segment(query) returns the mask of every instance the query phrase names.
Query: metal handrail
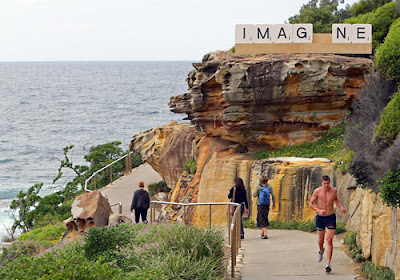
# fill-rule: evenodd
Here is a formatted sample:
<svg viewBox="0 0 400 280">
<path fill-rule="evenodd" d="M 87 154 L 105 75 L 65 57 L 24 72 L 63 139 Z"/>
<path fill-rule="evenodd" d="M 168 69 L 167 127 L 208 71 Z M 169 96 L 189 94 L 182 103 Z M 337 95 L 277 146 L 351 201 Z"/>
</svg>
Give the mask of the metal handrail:
<svg viewBox="0 0 400 280">
<path fill-rule="evenodd" d="M 109 206 L 112 207 L 118 205 L 119 205 L 119 214 L 122 214 L 122 202 L 119 202 L 115 203 Z"/>
<path fill-rule="evenodd" d="M 111 163 L 107 165 L 95 172 L 85 181 L 84 190 L 88 192 L 92 192 L 92 190 L 89 190 L 87 187 L 89 181 L 96 175 L 107 168 L 110 167 L 110 169 L 111 175 L 112 173 L 111 166 L 122 159 L 123 159 L 128 156 L 129 156 L 133 153 L 132 151 L 127 154 L 119 158 Z M 126 168 L 128 166 L 130 166 L 129 170 L 132 171 L 131 165 L 132 166 L 131 160 L 128 160 L 128 164 L 126 164 Z M 112 184 L 112 174 L 111 176 L 111 181 L 110 183 Z M 96 186 L 95 187 L 96 189 Z"/>
<path fill-rule="evenodd" d="M 202 206 L 209 205 L 209 225 L 211 228 L 211 205 L 227 205 L 228 207 L 227 215 L 228 221 L 228 242 L 231 252 L 230 256 L 231 266 L 231 277 L 235 276 L 236 257 L 239 252 L 239 248 L 241 248 L 241 235 L 240 231 L 241 225 L 241 220 L 239 217 L 241 209 L 241 204 L 237 203 L 229 202 L 220 202 L 198 203 L 182 203 L 162 201 L 150 201 L 150 221 L 152 224 L 155 220 L 155 213 L 154 204 L 163 204 L 183 206 Z M 237 207 L 236 208 L 232 217 L 230 214 L 229 207 L 232 205 Z M 184 216 L 186 213 L 185 209 Z"/>
</svg>

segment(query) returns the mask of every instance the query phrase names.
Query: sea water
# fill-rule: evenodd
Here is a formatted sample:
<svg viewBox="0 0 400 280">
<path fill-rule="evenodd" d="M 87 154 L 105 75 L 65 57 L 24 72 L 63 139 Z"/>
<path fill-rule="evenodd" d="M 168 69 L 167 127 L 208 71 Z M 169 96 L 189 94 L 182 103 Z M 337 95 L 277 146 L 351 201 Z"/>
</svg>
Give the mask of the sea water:
<svg viewBox="0 0 400 280">
<path fill-rule="evenodd" d="M 126 151 L 132 136 L 138 132 L 172 121 L 181 121 L 186 116 L 171 113 L 167 104 L 170 97 L 187 92 L 186 76 L 193 68 L 190 62 L 0 62 L 0 237 L 6 233 L 5 228 L 11 225 L 9 205 L 21 190 L 25 191 L 31 186 L 37 183 L 44 183 L 42 195 L 50 192 L 72 178 L 73 174 L 67 174 L 56 186 L 51 183 L 58 173 L 59 160 L 63 158 L 63 147 L 74 144 L 72 156 L 74 164 L 84 164 L 83 155 L 87 154 L 89 147 L 113 141 L 122 141 L 121 147 Z"/>
</svg>

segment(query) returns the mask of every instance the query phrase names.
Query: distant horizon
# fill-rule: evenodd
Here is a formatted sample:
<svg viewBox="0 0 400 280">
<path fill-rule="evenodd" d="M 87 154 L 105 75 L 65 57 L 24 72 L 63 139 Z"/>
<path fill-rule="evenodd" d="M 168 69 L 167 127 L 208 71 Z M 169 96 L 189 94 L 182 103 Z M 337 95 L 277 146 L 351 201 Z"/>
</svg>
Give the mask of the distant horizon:
<svg viewBox="0 0 400 280">
<path fill-rule="evenodd" d="M 11 61 L 3 60 L 5 61 L 0 61 L 0 63 L 25 63 L 30 62 L 34 63 L 51 62 L 193 62 L 191 61 L 196 62 L 201 61 L 201 59 L 199 60 L 17 60 Z"/>
<path fill-rule="evenodd" d="M 288 18 L 298 13 L 307 0 L 268 1 L 252 0 L 244 3 L 240 0 L 219 1 L 205 0 L 200 3 L 180 0 L 167 1 L 157 0 L 140 1 L 110 0 L 15 0 L 11 1 L 0 1 L 0 43 L 1 47 L 0 62 L 39 62 L 96 61 L 198 61 L 208 52 L 218 50 L 228 50 L 235 45 L 235 24 L 281 24 L 287 22 Z M 346 0 L 340 7 L 356 2 L 356 0 Z"/>
</svg>

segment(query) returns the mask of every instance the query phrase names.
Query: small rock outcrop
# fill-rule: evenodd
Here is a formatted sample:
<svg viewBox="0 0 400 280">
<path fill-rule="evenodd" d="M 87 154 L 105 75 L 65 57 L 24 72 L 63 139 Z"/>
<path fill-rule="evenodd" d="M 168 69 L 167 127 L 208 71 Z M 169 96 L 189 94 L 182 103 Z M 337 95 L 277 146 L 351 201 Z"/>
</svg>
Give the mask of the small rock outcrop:
<svg viewBox="0 0 400 280">
<path fill-rule="evenodd" d="M 195 151 L 194 144 L 200 135 L 193 125 L 189 124 L 179 124 L 176 122 L 173 122 L 136 134 L 133 138 L 130 145 L 130 149 L 139 153 L 142 159 L 151 165 L 154 170 L 158 172 L 170 188 L 174 188 L 184 168 L 185 163 L 195 156 Z"/>
<path fill-rule="evenodd" d="M 206 55 L 201 63 L 194 63 L 194 70 L 190 72 L 187 80 L 190 92 L 185 94 L 172 97 L 169 103 L 171 110 L 176 113 L 185 113 L 192 124 L 210 136 L 214 136 L 235 142 L 247 145 L 248 147 L 261 145 L 273 148 L 313 141 L 329 128 L 342 122 L 349 112 L 353 99 L 358 97 L 368 75 L 374 67 L 371 59 L 345 57 L 335 55 L 277 54 L 250 56 L 236 56 L 230 52 L 214 52 Z"/>
<path fill-rule="evenodd" d="M 63 242 L 72 240 L 76 238 L 80 235 L 85 234 L 93 227 L 100 227 L 107 226 L 109 222 L 109 217 L 112 212 L 110 204 L 106 198 L 98 191 L 92 191 L 94 192 L 85 193 L 80 195 L 76 197 L 72 205 L 71 212 L 73 216 L 63 222 L 67 225 L 67 229 L 62 239 Z"/>
</svg>

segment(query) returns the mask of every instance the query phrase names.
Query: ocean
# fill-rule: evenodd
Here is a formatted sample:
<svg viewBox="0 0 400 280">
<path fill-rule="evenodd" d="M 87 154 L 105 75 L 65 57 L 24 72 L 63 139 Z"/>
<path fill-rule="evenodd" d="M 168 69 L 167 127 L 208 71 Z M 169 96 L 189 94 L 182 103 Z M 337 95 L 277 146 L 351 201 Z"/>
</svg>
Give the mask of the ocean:
<svg viewBox="0 0 400 280">
<path fill-rule="evenodd" d="M 74 144 L 72 159 L 75 165 L 84 163 L 83 155 L 87 154 L 89 147 L 113 141 L 120 141 L 123 149 L 127 149 L 132 136 L 138 132 L 172 121 L 181 121 L 186 116 L 171 113 L 167 104 L 170 97 L 187 92 L 186 74 L 193 69 L 190 61 L 184 62 L 0 62 L 0 237 L 6 234 L 5 229 L 13 223 L 10 217 L 9 205 L 21 190 L 25 191 L 31 186 L 37 183 L 44 183 L 42 195 L 49 193 L 51 189 L 59 187 L 74 175 L 67 173 L 61 183 L 54 186 L 51 181 L 58 173 L 59 159 L 63 158 L 63 147 Z"/>
</svg>

